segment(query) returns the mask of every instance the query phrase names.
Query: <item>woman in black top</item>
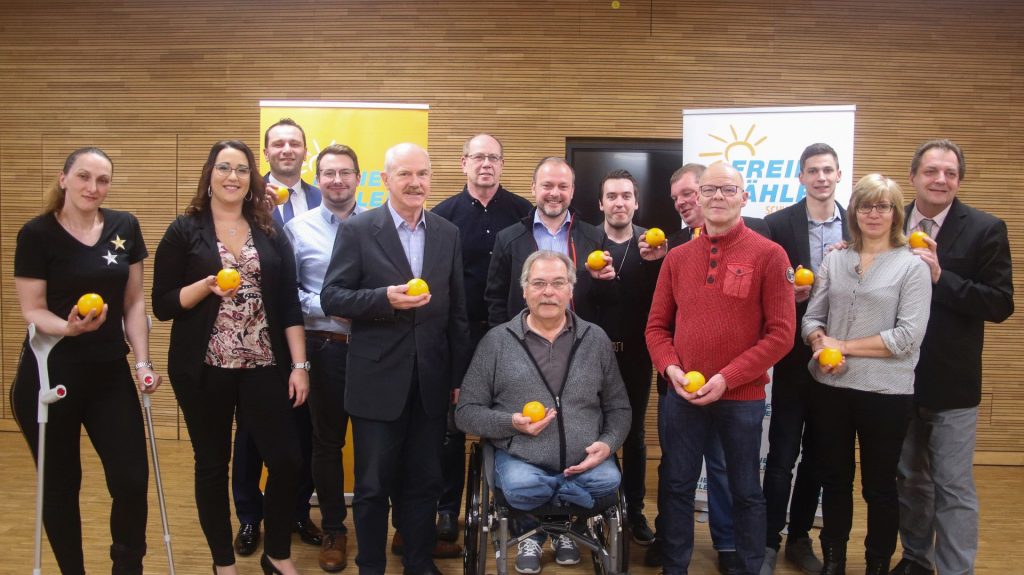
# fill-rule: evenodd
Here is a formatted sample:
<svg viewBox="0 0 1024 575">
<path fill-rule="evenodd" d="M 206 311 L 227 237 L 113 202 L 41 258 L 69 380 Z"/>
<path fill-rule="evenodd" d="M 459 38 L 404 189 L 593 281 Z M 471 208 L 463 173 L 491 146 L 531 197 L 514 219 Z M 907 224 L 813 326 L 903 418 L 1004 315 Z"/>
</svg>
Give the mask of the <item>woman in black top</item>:
<svg viewBox="0 0 1024 575">
<path fill-rule="evenodd" d="M 83 425 L 101 459 L 112 500 L 110 524 L 113 543 L 110 550 L 114 574 L 141 574 L 146 545 L 148 466 L 142 418 L 127 357 L 126 336 L 135 354 L 136 381 L 142 393 L 152 393 L 160 381 L 150 362 L 143 284 L 143 259 L 148 256 L 136 217 L 128 213 L 101 208 L 112 179 L 112 162 L 99 148 L 81 148 L 69 155 L 50 193 L 44 213 L 25 224 L 18 234 L 15 256 L 15 286 L 24 319 L 42 333 L 63 336 L 50 353 L 48 363 L 51 386 L 62 384 L 67 388 L 67 397 L 49 407 L 43 511 L 44 525 L 62 574 L 84 574 L 79 492 L 81 482 L 80 435 Z M 35 457 L 38 446 L 37 410 L 39 387 L 37 362 L 26 339 L 11 396 L 14 415 Z M 80 317 L 75 306 L 80 295 L 91 292 L 99 294 L 105 302 L 102 312 Z M 147 387 L 142 382 L 150 375 L 155 383 Z"/>
<path fill-rule="evenodd" d="M 239 424 L 250 430 L 269 470 L 265 497 L 266 539 L 261 565 L 265 573 L 296 574 L 290 555 L 291 521 L 301 455 L 289 409 L 304 402 L 309 389 L 304 334 L 293 253 L 284 233 L 272 223 L 263 180 L 254 171 L 256 164 L 250 148 L 240 141 L 222 141 L 212 146 L 190 207 L 169 226 L 156 252 L 152 300 L 155 314 L 161 320 L 174 319 L 168 358 L 171 382 L 185 418 L 195 454 L 195 490 L 200 523 L 209 544 L 217 573 L 236 574 L 228 500 L 228 466 L 231 450 L 231 424 L 237 409 Z M 230 266 L 240 272 L 241 285 L 227 290 L 217 285 L 216 273 Z"/>
</svg>

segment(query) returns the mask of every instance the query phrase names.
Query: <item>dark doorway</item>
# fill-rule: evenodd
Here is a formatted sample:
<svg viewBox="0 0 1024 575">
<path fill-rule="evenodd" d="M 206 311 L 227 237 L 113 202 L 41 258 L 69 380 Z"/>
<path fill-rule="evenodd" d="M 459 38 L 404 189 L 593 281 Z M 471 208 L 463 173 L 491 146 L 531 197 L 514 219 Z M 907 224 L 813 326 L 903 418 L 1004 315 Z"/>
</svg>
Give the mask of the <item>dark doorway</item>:
<svg viewBox="0 0 1024 575">
<path fill-rule="evenodd" d="M 598 205 L 600 191 L 598 187 L 605 174 L 615 169 L 626 169 L 636 178 L 639 188 L 639 208 L 633 222 L 645 228 L 660 227 L 668 234 L 680 228 L 680 218 L 675 210 L 670 195 L 669 179 L 672 173 L 682 165 L 682 142 L 678 139 L 588 139 L 566 138 L 566 159 L 576 172 L 575 191 L 572 205 L 584 220 L 598 226 L 604 221 Z"/>
</svg>

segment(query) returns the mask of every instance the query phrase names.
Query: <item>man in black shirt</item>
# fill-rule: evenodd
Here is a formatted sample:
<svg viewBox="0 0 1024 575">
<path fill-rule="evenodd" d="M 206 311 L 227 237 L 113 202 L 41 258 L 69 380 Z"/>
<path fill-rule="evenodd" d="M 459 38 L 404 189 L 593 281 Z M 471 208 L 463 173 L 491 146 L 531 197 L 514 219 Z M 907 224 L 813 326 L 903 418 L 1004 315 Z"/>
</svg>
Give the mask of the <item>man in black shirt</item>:
<svg viewBox="0 0 1024 575">
<path fill-rule="evenodd" d="M 439 203 L 432 211 L 456 225 L 461 233 L 463 270 L 470 331 L 471 355 L 488 328 L 488 315 L 484 294 L 493 246 L 498 232 L 526 217 L 533 207 L 529 201 L 510 192 L 501 186 L 500 180 L 504 164 L 502 143 L 490 134 L 478 134 L 464 142 L 461 166 L 467 180 L 462 192 Z M 438 505 L 438 542 L 456 542 L 458 535 L 458 519 L 465 478 L 465 435 L 457 430 L 450 419 L 445 439 L 443 467 L 445 488 Z"/>
<path fill-rule="evenodd" d="M 619 369 L 625 383 L 632 410 L 632 425 L 623 447 L 623 487 L 629 512 L 629 521 L 632 537 L 639 545 L 650 545 L 655 539 L 643 513 L 646 470 L 645 419 L 652 381 L 652 365 L 645 341 L 646 324 L 662 258 L 667 252 L 666 242 L 653 249 L 644 241 L 647 230 L 631 223 L 638 206 L 637 185 L 633 176 L 627 170 L 613 170 L 602 179 L 599 205 L 604 215 L 602 227 L 606 266 L 595 276 L 605 281 L 594 282 L 592 296 L 597 305 L 597 324 L 604 329 L 612 341 Z"/>
</svg>

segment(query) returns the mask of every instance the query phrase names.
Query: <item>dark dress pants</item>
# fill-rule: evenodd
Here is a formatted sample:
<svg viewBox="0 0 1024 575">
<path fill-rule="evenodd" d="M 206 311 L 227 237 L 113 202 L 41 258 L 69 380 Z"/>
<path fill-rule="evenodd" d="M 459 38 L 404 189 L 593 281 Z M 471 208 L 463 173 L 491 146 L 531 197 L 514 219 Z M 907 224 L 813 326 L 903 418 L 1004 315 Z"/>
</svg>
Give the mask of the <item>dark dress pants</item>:
<svg viewBox="0 0 1024 575">
<path fill-rule="evenodd" d="M 318 495 L 323 530 L 338 533 L 348 532 L 344 522 L 348 515 L 344 497 L 344 472 L 342 450 L 344 446 L 349 417 L 344 408 L 344 397 L 348 343 L 306 335 L 307 356 L 311 364 L 309 406 L 313 429 L 312 472 Z"/>
</svg>

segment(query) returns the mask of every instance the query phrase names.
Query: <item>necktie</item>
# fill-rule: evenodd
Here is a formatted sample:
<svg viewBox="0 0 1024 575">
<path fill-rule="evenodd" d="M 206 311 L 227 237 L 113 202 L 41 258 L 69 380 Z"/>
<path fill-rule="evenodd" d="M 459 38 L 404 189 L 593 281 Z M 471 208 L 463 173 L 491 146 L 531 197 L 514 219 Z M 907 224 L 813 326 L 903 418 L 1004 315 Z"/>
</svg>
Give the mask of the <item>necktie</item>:
<svg viewBox="0 0 1024 575">
<path fill-rule="evenodd" d="M 283 222 L 286 223 L 293 219 L 294 215 L 294 208 L 291 201 L 292 196 L 294 192 L 293 188 L 288 188 L 289 197 L 288 201 L 284 204 L 283 209 Z"/>
<path fill-rule="evenodd" d="M 933 237 L 933 228 L 935 224 L 935 220 L 927 218 L 920 221 L 918 225 L 919 229 L 929 236 L 929 237 Z"/>
</svg>

